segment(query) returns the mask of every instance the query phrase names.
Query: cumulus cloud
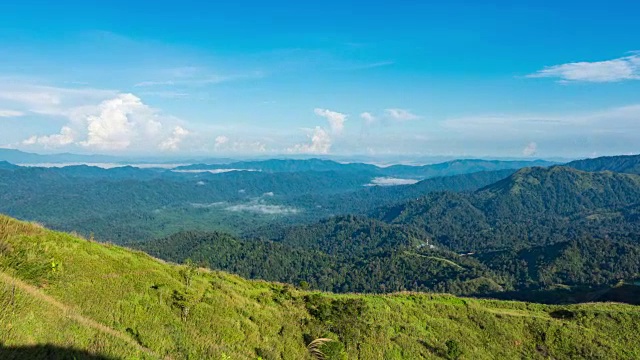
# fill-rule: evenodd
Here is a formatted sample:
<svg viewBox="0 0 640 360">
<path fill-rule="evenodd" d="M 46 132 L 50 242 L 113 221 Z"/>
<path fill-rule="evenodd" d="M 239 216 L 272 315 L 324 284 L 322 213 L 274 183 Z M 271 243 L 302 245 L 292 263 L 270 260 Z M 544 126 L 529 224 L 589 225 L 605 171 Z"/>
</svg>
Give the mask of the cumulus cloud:
<svg viewBox="0 0 640 360">
<path fill-rule="evenodd" d="M 376 122 L 376 120 L 377 120 L 375 116 L 368 112 L 364 112 L 360 114 L 361 119 L 363 119 L 365 125 L 368 126 L 369 126 Z"/>
<path fill-rule="evenodd" d="M 408 110 L 404 109 L 396 108 L 392 108 L 390 109 L 386 109 L 385 112 L 385 116 L 390 119 L 396 121 L 402 122 L 403 121 L 415 120 L 420 118 L 419 116 L 414 114 Z"/>
<path fill-rule="evenodd" d="M 154 146 L 163 150 L 178 150 L 180 144 L 189 133 L 184 127 L 177 125 L 179 121 L 173 117 L 161 115 L 158 110 L 147 105 L 138 97 L 132 94 L 118 94 L 100 102 L 96 105 L 87 104 L 64 109 L 56 114 L 65 116 L 69 120 L 67 124 L 62 127 L 60 133 L 43 136 L 32 136 L 23 141 L 22 145 L 31 146 L 56 147 L 75 146 L 93 150 L 113 151 L 132 150 L 151 150 Z"/>
<path fill-rule="evenodd" d="M 9 110 L 4 109 L 0 109 L 0 118 L 19 117 L 23 116 L 26 114 L 25 113 L 21 111 Z"/>
<path fill-rule="evenodd" d="M 297 144 L 287 149 L 288 153 L 311 154 L 328 154 L 331 148 L 332 140 L 330 134 L 324 129 L 318 126 L 316 126 L 311 135 L 307 135 L 310 137 L 310 143 L 304 144 Z"/>
<path fill-rule="evenodd" d="M 629 56 L 619 58 L 611 60 L 592 62 L 575 62 L 545 67 L 545 68 L 527 76 L 530 78 L 556 78 L 562 81 L 573 82 L 617 82 L 627 80 L 640 80 L 640 53 L 636 52 Z"/>
<path fill-rule="evenodd" d="M 332 137 L 335 135 L 341 135 L 344 129 L 344 125 L 348 116 L 345 114 L 325 109 L 317 108 L 313 110 L 315 114 L 324 118 L 329 122 L 329 130 L 321 126 L 317 126 L 313 129 L 306 129 L 311 142 L 304 144 L 297 144 L 287 149 L 287 152 L 291 153 L 308 154 L 328 154 L 332 146 L 333 141 Z"/>
<path fill-rule="evenodd" d="M 160 122 L 155 119 L 154 111 L 146 105 L 142 103 L 141 99 L 132 94 L 121 94 L 114 98 L 103 101 L 99 106 L 99 114 L 87 116 L 87 138 L 79 144 L 89 148 L 105 150 L 122 150 L 128 148 L 136 137 L 143 136 L 146 138 L 155 137 L 162 126 Z"/>
<path fill-rule="evenodd" d="M 327 109 L 316 108 L 314 111 L 316 115 L 323 117 L 328 120 L 332 133 L 337 134 L 341 134 L 344 128 L 344 124 L 346 121 L 348 116 L 345 114 L 333 111 Z"/>
<path fill-rule="evenodd" d="M 534 156 L 537 152 L 537 143 L 533 142 L 531 142 L 522 150 L 523 155 L 528 157 L 530 156 Z"/>
<path fill-rule="evenodd" d="M 76 135 L 73 129 L 67 126 L 63 126 L 59 134 L 55 134 L 46 136 L 33 136 L 23 141 L 23 145 L 33 145 L 37 144 L 41 145 L 45 148 L 56 148 L 71 144 L 73 142 Z"/>
<path fill-rule="evenodd" d="M 189 131 L 180 126 L 176 126 L 170 136 L 159 144 L 160 149 L 164 150 L 175 151 L 179 150 L 180 143 L 191 133 Z"/>
</svg>

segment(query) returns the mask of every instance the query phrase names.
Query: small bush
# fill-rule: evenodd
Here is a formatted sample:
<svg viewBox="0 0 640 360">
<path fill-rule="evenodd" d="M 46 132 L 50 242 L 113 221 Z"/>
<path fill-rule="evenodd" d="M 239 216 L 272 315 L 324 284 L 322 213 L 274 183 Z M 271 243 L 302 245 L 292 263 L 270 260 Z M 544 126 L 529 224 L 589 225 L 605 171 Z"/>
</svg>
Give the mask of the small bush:
<svg viewBox="0 0 640 360">
<path fill-rule="evenodd" d="M 459 359 L 462 356 L 463 352 L 461 346 L 458 341 L 452 339 L 447 341 L 446 342 L 445 344 L 447 348 L 446 354 L 448 359 L 455 360 Z"/>
</svg>

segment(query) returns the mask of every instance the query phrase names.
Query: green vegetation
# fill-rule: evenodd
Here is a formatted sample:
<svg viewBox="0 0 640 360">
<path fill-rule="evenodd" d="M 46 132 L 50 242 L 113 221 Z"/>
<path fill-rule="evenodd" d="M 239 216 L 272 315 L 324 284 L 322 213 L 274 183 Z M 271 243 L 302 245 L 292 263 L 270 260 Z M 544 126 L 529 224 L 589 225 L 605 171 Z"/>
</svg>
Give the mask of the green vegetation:
<svg viewBox="0 0 640 360">
<path fill-rule="evenodd" d="M 158 257 L 176 262 L 190 259 L 212 268 L 232 272 L 245 277 L 299 284 L 326 291 L 380 293 L 402 291 L 450 292 L 459 295 L 505 296 L 549 302 L 544 292 L 563 286 L 570 292 L 557 292 L 549 298 L 556 302 L 571 302 L 577 298 L 575 290 L 585 293 L 599 292 L 602 287 L 612 287 L 620 281 L 638 277 L 640 268 L 640 176 L 611 173 L 588 173 L 563 167 L 523 169 L 507 178 L 473 193 L 436 193 L 399 205 L 378 210 L 374 213 L 380 220 L 356 216 L 340 216 L 305 225 L 286 227 L 276 225 L 260 227 L 249 236 L 241 238 L 220 233 L 180 232 L 166 238 L 132 245 Z"/>
<path fill-rule="evenodd" d="M 461 257 L 454 253 L 441 249 L 433 249 L 425 244 L 430 240 L 423 232 L 406 227 L 394 226 L 363 217 L 348 216 L 328 219 L 315 224 L 275 230 L 271 234 L 265 229 L 264 234 L 273 238 L 244 239 L 221 233 L 183 232 L 161 239 L 131 245 L 157 257 L 180 263 L 189 259 L 211 268 L 227 271 L 246 277 L 297 284 L 305 283 L 312 288 L 337 292 L 359 292 L 432 291 L 468 294 L 495 292 L 502 289 L 497 275 L 473 258 Z"/>
<path fill-rule="evenodd" d="M 497 182 L 473 193 L 436 193 L 399 205 L 378 210 L 372 215 L 388 223 L 406 225 L 422 229 L 438 243 L 456 251 L 463 252 L 496 249 L 518 249 L 524 247 L 545 245 L 588 237 L 605 238 L 640 244 L 640 222 L 634 221 L 637 217 L 640 200 L 640 176 L 607 172 L 591 173 L 563 167 L 545 168 L 525 168 L 503 180 Z"/>
<path fill-rule="evenodd" d="M 414 199 L 434 191 L 472 191 L 509 176 L 515 169 L 534 164 L 543 165 L 547 162 L 463 160 L 425 166 L 403 166 L 383 168 L 366 164 L 342 164 L 328 160 L 311 159 L 307 160 L 273 160 L 210 165 L 194 165 L 182 168 L 183 173 L 162 169 L 140 169 L 129 166 L 107 169 L 82 165 L 59 168 L 25 168 L 0 162 L 0 212 L 22 219 L 40 222 L 51 228 L 64 231 L 73 231 L 88 237 L 92 234 L 98 240 L 119 243 L 139 241 L 164 237 L 185 229 L 200 231 L 224 231 L 239 235 L 270 224 L 286 225 L 313 222 L 330 216 L 343 214 L 366 214 L 378 207 Z M 414 185 L 385 187 L 367 186 L 374 178 L 395 175 L 420 179 L 429 178 Z M 202 168 L 262 170 L 258 171 L 236 171 L 218 174 L 203 172 L 187 172 Z"/>
<path fill-rule="evenodd" d="M 566 164 L 566 166 L 585 171 L 611 171 L 615 172 L 636 174 L 640 175 L 640 155 L 628 155 L 626 156 L 618 156 L 602 157 L 591 159 L 578 160 Z"/>
<path fill-rule="evenodd" d="M 405 293 L 386 295 L 340 295 L 304 291 L 282 284 L 246 280 L 232 275 L 195 268 L 193 264 L 180 266 L 163 263 L 144 254 L 52 231 L 0 216 L 0 304 L 0 354 L 29 354 L 31 358 L 46 358 L 52 354 L 93 354 L 114 358 L 311 359 L 308 345 L 321 338 L 333 339 L 314 345 L 330 359 L 354 358 L 373 359 L 459 358 L 464 359 L 522 358 L 539 359 L 551 358 L 634 359 L 640 357 L 637 334 L 640 329 L 640 310 L 634 306 L 615 304 L 595 304 L 560 306 L 459 298 L 448 295 Z"/>
</svg>

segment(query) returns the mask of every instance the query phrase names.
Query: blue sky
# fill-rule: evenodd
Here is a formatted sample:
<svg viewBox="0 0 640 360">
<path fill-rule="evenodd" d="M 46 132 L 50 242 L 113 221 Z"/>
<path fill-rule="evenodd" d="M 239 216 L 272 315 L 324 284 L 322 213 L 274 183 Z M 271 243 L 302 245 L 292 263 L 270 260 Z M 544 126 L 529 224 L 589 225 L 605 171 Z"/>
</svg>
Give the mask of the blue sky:
<svg viewBox="0 0 640 360">
<path fill-rule="evenodd" d="M 35 152 L 59 152 L 179 155 L 396 155 L 413 156 L 578 157 L 639 152 L 640 135 L 640 29 L 636 21 L 640 6 L 636 1 L 564 1 L 560 3 L 548 1 L 447 1 L 326 1 L 312 4 L 290 1 L 268 2 L 248 1 L 220 4 L 197 1 L 164 2 L 86 1 L 6 1 L 0 5 L 0 145 Z"/>
</svg>

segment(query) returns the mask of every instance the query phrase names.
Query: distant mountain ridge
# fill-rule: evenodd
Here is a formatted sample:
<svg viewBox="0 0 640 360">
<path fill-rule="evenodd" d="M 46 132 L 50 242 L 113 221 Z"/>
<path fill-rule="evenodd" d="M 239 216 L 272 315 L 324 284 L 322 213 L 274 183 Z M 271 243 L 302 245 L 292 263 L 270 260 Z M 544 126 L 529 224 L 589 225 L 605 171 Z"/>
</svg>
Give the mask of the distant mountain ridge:
<svg viewBox="0 0 640 360">
<path fill-rule="evenodd" d="M 623 173 L 640 174 L 640 155 L 624 155 L 620 156 L 613 156 L 579 160 L 567 163 L 565 166 L 585 171 L 610 171 Z"/>
<path fill-rule="evenodd" d="M 121 161 L 123 158 L 106 155 L 86 155 L 66 153 L 54 154 L 41 154 L 29 153 L 14 149 L 0 148 L 0 160 L 6 161 L 15 164 L 20 164 L 24 163 L 28 164 L 37 163 L 74 163 L 79 162 L 102 163 L 108 163 Z"/>
<path fill-rule="evenodd" d="M 386 167 L 380 167 L 375 165 L 360 163 L 341 163 L 330 160 L 313 158 L 305 160 L 280 159 L 246 162 L 237 162 L 226 164 L 196 164 L 178 167 L 174 170 L 183 171 L 222 169 L 249 169 L 270 172 L 326 171 L 341 171 L 364 172 L 381 177 L 393 177 L 419 179 L 456 175 L 476 172 L 512 169 L 535 166 L 550 166 L 557 163 L 542 160 L 524 161 L 512 161 L 492 160 L 470 159 L 456 160 L 435 164 L 418 166 L 404 165 L 394 165 Z"/>
</svg>

